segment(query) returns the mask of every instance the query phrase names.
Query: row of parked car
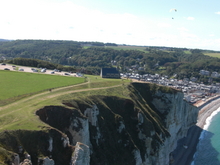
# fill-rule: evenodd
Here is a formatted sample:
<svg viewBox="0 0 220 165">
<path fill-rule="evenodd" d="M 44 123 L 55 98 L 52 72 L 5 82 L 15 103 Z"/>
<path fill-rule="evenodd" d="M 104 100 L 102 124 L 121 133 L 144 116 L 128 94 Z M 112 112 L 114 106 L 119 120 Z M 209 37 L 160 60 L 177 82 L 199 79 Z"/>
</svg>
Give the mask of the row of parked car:
<svg viewBox="0 0 220 165">
<path fill-rule="evenodd" d="M 4 70 L 11 70 L 8 68 L 4 68 Z M 1 63 L 1 65 L 7 65 L 5 63 Z"/>
<path fill-rule="evenodd" d="M 47 68 L 32 68 L 30 69 L 34 72 L 39 72 L 43 73 L 47 72 Z M 49 73 L 51 74 L 55 74 L 57 72 L 62 72 L 60 70 L 56 69 L 55 69 Z M 22 68 L 19 68 L 18 71 L 26 71 Z M 70 75 L 70 73 L 63 73 L 63 75 Z M 16 66 L 12 66 L 13 70 L 15 70 Z M 4 70 L 11 70 L 8 68 L 4 68 Z M 7 65 L 5 63 L 1 63 L 1 65 Z"/>
</svg>

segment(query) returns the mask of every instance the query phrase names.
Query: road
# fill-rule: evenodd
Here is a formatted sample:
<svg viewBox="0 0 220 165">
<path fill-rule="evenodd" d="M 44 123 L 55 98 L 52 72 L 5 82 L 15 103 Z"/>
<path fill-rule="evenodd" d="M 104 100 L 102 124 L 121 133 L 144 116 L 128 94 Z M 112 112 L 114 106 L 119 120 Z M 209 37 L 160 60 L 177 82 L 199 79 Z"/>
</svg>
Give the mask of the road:
<svg viewBox="0 0 220 165">
<path fill-rule="evenodd" d="M 66 75 L 64 74 L 68 72 L 55 72 L 52 70 L 48 70 L 47 68 L 46 72 L 33 72 L 32 68 L 33 70 L 33 68 L 39 70 L 41 69 L 35 67 L 21 66 L 12 65 L 10 64 L 2 65 L 2 62 L 0 65 L 0 70 L 4 70 L 6 68 L 10 69 L 10 71 L 16 71 L 20 70 L 19 69 L 22 69 L 25 71 L 20 71 L 18 72 L 27 72 L 36 73 L 40 74 L 38 73 L 45 74 L 51 74 L 51 72 L 53 72 L 55 73 L 51 75 Z M 70 76 L 77 76 L 77 74 L 75 73 L 69 73 Z M 16 70 L 15 69 L 15 67 L 12 67 L 15 66 L 19 68 Z"/>
</svg>

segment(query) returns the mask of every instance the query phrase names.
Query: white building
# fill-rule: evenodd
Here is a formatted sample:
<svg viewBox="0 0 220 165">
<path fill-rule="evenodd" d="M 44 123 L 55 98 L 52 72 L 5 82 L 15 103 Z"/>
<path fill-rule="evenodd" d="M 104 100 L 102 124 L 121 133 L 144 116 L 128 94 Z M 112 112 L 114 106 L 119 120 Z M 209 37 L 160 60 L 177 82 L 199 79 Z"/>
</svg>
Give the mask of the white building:
<svg viewBox="0 0 220 165">
<path fill-rule="evenodd" d="M 204 70 L 200 70 L 200 74 L 203 75 L 209 75 L 211 73 L 208 71 Z"/>
<path fill-rule="evenodd" d="M 217 77 L 215 78 L 219 77 L 219 76 L 218 72 L 212 72 L 211 77 Z"/>
</svg>

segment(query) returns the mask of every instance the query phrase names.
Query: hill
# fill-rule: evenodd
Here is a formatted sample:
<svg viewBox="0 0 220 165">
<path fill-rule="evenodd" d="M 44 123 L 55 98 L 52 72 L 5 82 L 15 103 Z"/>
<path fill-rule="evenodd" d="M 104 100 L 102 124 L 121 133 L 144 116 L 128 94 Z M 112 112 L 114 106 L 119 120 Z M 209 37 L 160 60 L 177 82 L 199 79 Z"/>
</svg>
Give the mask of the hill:
<svg viewBox="0 0 220 165">
<path fill-rule="evenodd" d="M 7 42 L 12 40 L 3 39 L 0 39 L 0 42 Z"/>
<path fill-rule="evenodd" d="M 56 164 L 73 164 L 77 162 L 85 164 L 138 164 L 142 163 L 147 164 L 168 164 L 170 160 L 169 155 L 175 149 L 174 144 L 186 134 L 186 130 L 196 121 L 196 108 L 183 101 L 183 94 L 177 90 L 152 84 L 144 83 L 131 83 L 127 80 L 103 79 L 88 75 L 89 83 L 75 85 L 68 87 L 55 89 L 51 92 L 43 92 L 23 99 L 0 108 L 0 120 L 1 124 L 0 131 L 0 160 L 1 164 L 10 164 L 18 162 L 30 161 L 33 164 L 50 162 Z M 179 127 L 171 129 L 168 124 L 176 121 L 185 123 L 180 125 L 182 131 L 179 131 Z M 171 136 L 171 131 L 175 136 Z M 174 115 L 178 112 L 178 116 Z"/>
<path fill-rule="evenodd" d="M 207 70 L 210 72 L 220 72 L 220 60 L 218 57 L 218 52 L 206 50 L 199 50 L 197 49 L 193 50 L 185 48 L 161 47 L 146 47 L 123 45 L 117 45 L 108 43 L 92 42 L 61 41 L 36 40 L 15 40 L 17 41 L 5 42 L 0 43 L 0 58 L 3 60 L 8 60 L 12 63 L 15 58 L 38 59 L 58 65 L 72 66 L 81 72 L 87 71 L 86 73 L 90 72 L 90 74 L 100 74 L 100 68 L 116 67 L 121 73 L 147 74 L 158 74 L 170 76 L 176 75 L 177 79 L 196 77 L 201 82 L 208 83 L 209 76 L 204 76 L 199 74 L 200 70 Z M 219 78 L 214 77 L 212 82 L 220 82 Z"/>
</svg>

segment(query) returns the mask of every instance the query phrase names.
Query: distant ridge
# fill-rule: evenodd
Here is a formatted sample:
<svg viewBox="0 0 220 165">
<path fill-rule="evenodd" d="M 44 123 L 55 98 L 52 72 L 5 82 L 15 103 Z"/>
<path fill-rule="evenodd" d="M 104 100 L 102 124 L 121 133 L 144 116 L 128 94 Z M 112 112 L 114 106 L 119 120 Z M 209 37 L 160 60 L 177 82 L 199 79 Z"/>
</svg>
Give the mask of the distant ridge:
<svg viewBox="0 0 220 165">
<path fill-rule="evenodd" d="M 0 39 L 0 42 L 4 42 L 11 41 L 13 40 L 4 39 Z"/>
</svg>

